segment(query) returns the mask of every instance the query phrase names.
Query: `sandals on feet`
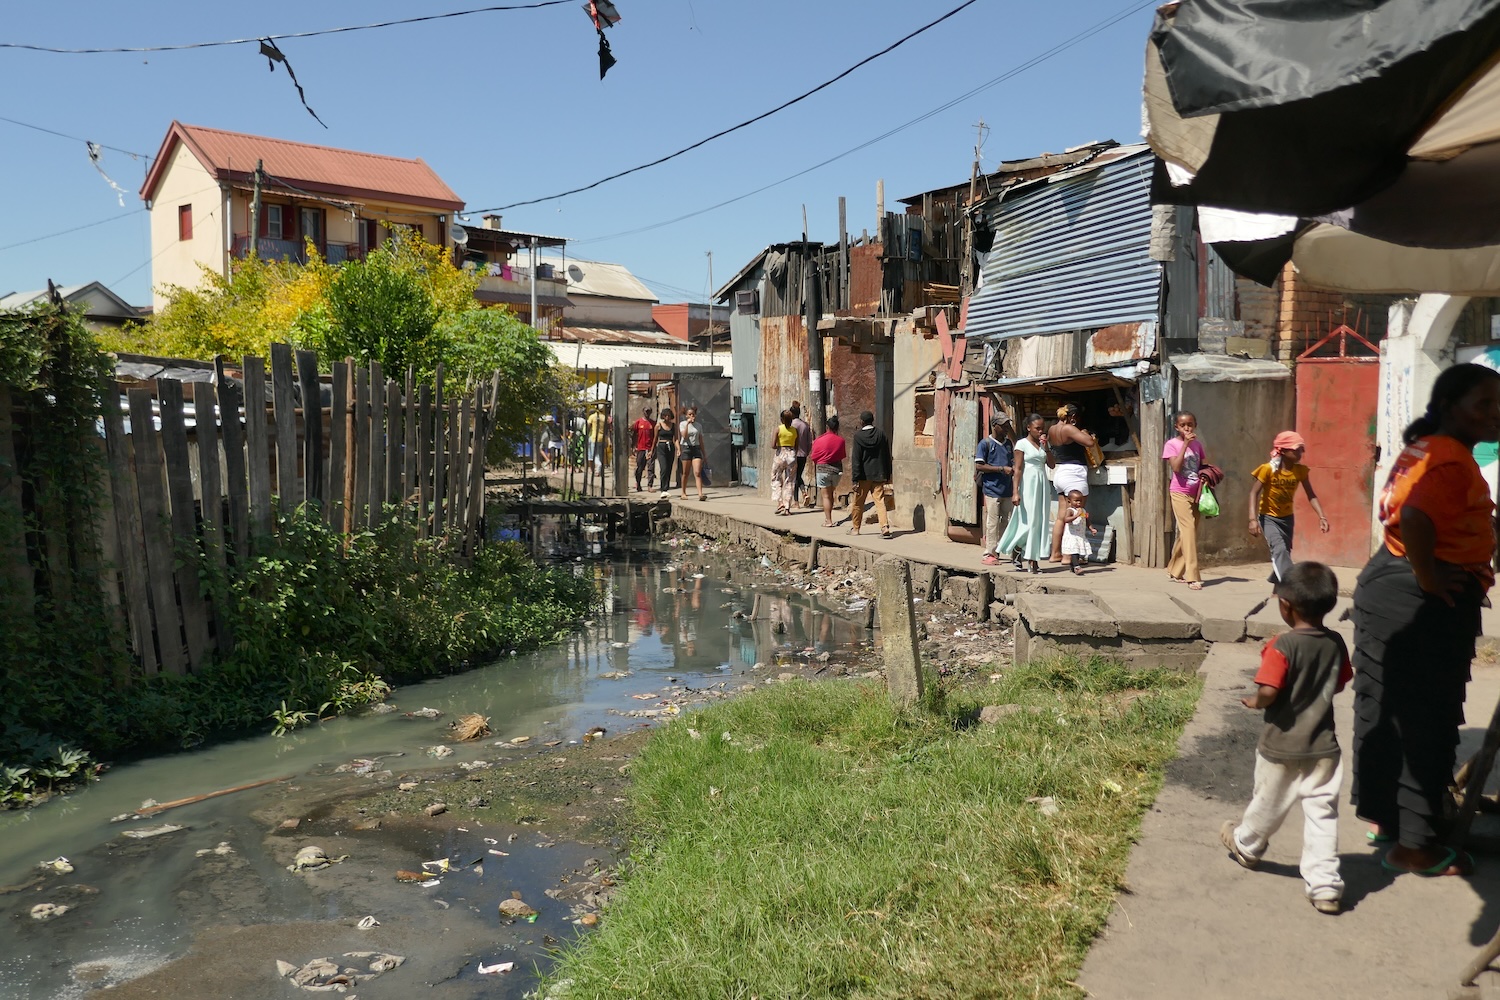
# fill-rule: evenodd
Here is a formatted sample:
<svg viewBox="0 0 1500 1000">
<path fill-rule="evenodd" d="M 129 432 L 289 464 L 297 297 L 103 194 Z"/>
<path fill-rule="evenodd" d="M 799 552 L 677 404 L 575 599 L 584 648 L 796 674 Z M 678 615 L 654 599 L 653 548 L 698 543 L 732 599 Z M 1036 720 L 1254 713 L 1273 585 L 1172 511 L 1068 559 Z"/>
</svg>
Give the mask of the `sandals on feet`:
<svg viewBox="0 0 1500 1000">
<path fill-rule="evenodd" d="M 1391 862 L 1389 853 L 1382 858 L 1381 865 L 1385 870 L 1399 874 L 1413 874 L 1424 877 L 1455 876 L 1466 877 L 1472 874 L 1474 866 L 1473 858 L 1467 853 L 1449 847 L 1444 849 L 1443 856 L 1434 864 L 1426 868 L 1410 868 Z"/>
<path fill-rule="evenodd" d="M 1193 581 L 1188 583 L 1188 589 L 1195 591 L 1201 591 L 1203 587 L 1202 583 L 1198 581 Z"/>
</svg>

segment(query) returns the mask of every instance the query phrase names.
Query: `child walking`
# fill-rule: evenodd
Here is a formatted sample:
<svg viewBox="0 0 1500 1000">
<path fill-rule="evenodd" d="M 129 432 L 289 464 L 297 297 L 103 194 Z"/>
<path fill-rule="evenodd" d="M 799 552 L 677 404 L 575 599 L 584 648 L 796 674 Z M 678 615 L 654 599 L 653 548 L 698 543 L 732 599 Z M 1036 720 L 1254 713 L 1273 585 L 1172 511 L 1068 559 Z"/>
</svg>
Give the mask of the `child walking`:
<svg viewBox="0 0 1500 1000">
<path fill-rule="evenodd" d="M 1338 582 L 1334 572 L 1319 562 L 1295 563 L 1275 588 L 1280 614 L 1292 630 L 1265 644 L 1254 695 L 1241 700 L 1246 707 L 1265 710 L 1265 725 L 1258 745 L 1252 799 L 1240 822 L 1226 821 L 1219 832 L 1221 841 L 1237 864 L 1249 869 L 1257 867 L 1271 840 L 1293 808 L 1300 804 L 1304 818 L 1303 847 L 1300 868 L 1310 902 L 1320 913 L 1340 913 L 1343 886 L 1337 853 L 1337 813 L 1343 768 L 1334 725 L 1333 698 L 1354 675 L 1344 640 L 1322 623 L 1337 602 Z"/>
<path fill-rule="evenodd" d="M 1084 508 L 1086 498 L 1080 490 L 1072 490 L 1065 495 L 1066 502 L 1062 517 L 1065 526 L 1061 544 L 1061 551 L 1072 571 L 1076 575 L 1084 575 L 1083 565 L 1091 556 L 1091 548 L 1088 536 L 1089 529 L 1087 512 Z"/>
</svg>

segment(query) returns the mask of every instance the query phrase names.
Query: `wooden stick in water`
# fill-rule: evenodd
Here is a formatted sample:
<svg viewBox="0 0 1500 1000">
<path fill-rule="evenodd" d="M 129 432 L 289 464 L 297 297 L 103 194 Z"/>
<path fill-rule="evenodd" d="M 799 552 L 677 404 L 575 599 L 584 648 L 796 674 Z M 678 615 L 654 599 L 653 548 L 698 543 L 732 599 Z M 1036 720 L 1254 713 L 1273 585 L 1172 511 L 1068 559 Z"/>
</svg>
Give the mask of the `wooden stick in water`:
<svg viewBox="0 0 1500 1000">
<path fill-rule="evenodd" d="M 167 810 L 275 783 L 293 780 L 294 774 L 275 778 L 267 779 L 155 805 L 137 810 L 136 815 L 142 818 L 148 817 Z"/>
</svg>

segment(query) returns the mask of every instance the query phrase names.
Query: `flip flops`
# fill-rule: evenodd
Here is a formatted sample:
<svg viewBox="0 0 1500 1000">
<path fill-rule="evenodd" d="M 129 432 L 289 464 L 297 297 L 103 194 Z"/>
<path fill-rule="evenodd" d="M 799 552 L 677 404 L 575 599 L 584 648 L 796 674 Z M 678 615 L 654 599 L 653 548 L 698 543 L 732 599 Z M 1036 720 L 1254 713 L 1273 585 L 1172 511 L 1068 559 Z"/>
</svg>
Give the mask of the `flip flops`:
<svg viewBox="0 0 1500 1000">
<path fill-rule="evenodd" d="M 1461 877 L 1473 872 L 1473 858 L 1465 852 L 1461 852 L 1451 847 L 1444 849 L 1444 855 L 1438 862 L 1427 868 L 1417 869 L 1404 867 L 1391 862 L 1388 855 L 1382 859 L 1381 864 L 1385 870 L 1398 874 L 1413 874 L 1424 877 L 1436 877 L 1443 876 L 1449 867 L 1457 865 Z"/>
<path fill-rule="evenodd" d="M 1392 842 L 1395 838 L 1391 835 L 1372 829 L 1367 831 L 1365 835 L 1368 842 L 1372 844 L 1379 844 Z"/>
</svg>

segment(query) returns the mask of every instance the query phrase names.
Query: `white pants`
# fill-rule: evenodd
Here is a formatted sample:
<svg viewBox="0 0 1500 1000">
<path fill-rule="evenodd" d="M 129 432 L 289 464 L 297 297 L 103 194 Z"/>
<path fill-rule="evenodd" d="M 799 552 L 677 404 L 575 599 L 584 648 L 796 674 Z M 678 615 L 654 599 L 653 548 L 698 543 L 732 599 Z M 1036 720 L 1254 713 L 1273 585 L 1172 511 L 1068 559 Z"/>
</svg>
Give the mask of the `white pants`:
<svg viewBox="0 0 1500 1000">
<path fill-rule="evenodd" d="M 1337 827 L 1338 805 L 1343 773 L 1341 756 L 1290 763 L 1273 762 L 1257 753 L 1252 799 L 1234 833 L 1236 843 L 1247 856 L 1258 859 L 1264 855 L 1270 840 L 1296 805 L 1301 804 L 1304 820 L 1303 845 L 1300 869 L 1310 899 L 1340 899 L 1343 891 L 1337 851 Z"/>
</svg>

